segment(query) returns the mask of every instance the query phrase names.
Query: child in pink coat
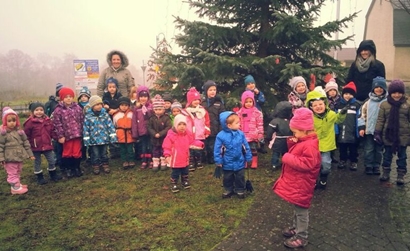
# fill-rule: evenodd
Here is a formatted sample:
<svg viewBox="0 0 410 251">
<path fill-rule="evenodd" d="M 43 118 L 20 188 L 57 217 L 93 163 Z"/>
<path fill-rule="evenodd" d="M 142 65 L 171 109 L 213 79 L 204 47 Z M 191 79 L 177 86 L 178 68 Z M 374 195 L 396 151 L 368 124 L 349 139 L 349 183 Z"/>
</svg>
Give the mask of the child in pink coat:
<svg viewBox="0 0 410 251">
<path fill-rule="evenodd" d="M 242 107 L 237 113 L 240 119 L 241 129 L 244 133 L 248 143 L 251 149 L 252 155 L 252 163 L 251 168 L 257 168 L 258 162 L 257 150 L 260 142 L 262 142 L 264 138 L 263 120 L 263 116 L 262 112 L 257 109 L 255 105 L 254 94 L 250 91 L 245 91 L 242 95 L 241 99 Z"/>
<path fill-rule="evenodd" d="M 284 243 L 285 246 L 292 248 L 307 246 L 309 214 L 308 210 L 312 199 L 317 177 L 319 173 L 321 164 L 321 157 L 319 149 L 319 141 L 317 135 L 314 130 L 313 112 L 306 108 L 299 108 L 294 111 L 294 115 L 290 122 L 290 128 L 294 136 L 288 138 L 289 151 L 282 156 L 282 171 L 281 175 L 272 188 L 274 192 L 282 198 L 295 206 L 294 215 L 294 221 L 292 226 L 283 230 L 283 235 L 288 238 Z"/>
</svg>

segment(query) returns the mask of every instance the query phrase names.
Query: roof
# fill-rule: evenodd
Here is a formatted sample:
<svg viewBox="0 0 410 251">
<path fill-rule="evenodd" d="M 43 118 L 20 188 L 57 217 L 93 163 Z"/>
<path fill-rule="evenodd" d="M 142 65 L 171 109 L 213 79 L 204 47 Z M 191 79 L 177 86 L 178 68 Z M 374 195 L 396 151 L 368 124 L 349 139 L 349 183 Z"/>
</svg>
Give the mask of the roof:
<svg viewBox="0 0 410 251">
<path fill-rule="evenodd" d="M 410 8 L 410 1 L 406 0 L 390 0 L 390 2 L 391 2 L 394 9 L 397 9 L 408 10 L 409 12 Z"/>
<path fill-rule="evenodd" d="M 402 9 L 394 9 L 393 12 L 393 44 L 396 46 L 410 46 L 410 15 L 406 10 Z"/>
</svg>

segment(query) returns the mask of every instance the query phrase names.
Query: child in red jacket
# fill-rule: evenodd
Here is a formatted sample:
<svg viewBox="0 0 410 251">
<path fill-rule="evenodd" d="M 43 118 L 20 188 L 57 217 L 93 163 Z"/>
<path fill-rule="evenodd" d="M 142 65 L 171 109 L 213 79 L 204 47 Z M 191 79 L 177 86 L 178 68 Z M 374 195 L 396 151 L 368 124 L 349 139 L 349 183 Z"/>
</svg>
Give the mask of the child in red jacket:
<svg viewBox="0 0 410 251">
<path fill-rule="evenodd" d="M 321 164 L 321 157 L 319 149 L 319 141 L 317 135 L 314 130 L 313 112 L 306 108 L 294 109 L 294 115 L 290 122 L 290 128 L 294 135 L 293 137 L 289 137 L 288 142 L 289 151 L 283 155 L 282 160 L 283 165 L 281 175 L 272 188 L 275 193 L 285 200 L 295 205 L 293 226 L 283 230 L 283 235 L 288 238 L 284 243 L 285 246 L 292 248 L 302 247 L 307 246 L 309 214 L 308 210 L 312 199 L 317 177 L 319 173 Z"/>
</svg>

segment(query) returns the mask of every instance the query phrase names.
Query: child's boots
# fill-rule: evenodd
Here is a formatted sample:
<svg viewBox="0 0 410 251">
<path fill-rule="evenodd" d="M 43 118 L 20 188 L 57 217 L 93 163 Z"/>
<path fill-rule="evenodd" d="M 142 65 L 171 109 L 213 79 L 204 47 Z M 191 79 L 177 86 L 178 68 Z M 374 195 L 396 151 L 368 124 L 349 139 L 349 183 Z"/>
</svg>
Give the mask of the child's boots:
<svg viewBox="0 0 410 251">
<path fill-rule="evenodd" d="M 195 171 L 196 167 L 195 169 L 195 157 L 191 155 L 189 158 L 189 165 L 188 167 L 189 171 Z"/>
<path fill-rule="evenodd" d="M 44 178 L 44 176 L 42 172 L 37 174 L 36 173 L 37 178 L 37 182 L 40 186 L 41 185 L 47 184 L 47 182 Z"/>
<path fill-rule="evenodd" d="M 391 169 L 388 167 L 383 167 L 383 172 L 379 179 L 380 181 L 385 182 L 383 181 L 388 181 L 390 178 L 390 173 Z"/>
<path fill-rule="evenodd" d="M 190 187 L 188 175 L 182 175 L 182 184 L 184 188 L 185 189 L 189 189 Z"/>
<path fill-rule="evenodd" d="M 160 160 L 160 170 L 163 171 L 167 170 L 167 164 L 166 159 L 165 157 L 161 157 Z"/>
<path fill-rule="evenodd" d="M 254 169 L 256 169 L 258 166 L 258 157 L 257 155 L 253 155 L 252 158 L 251 168 Z"/>
<path fill-rule="evenodd" d="M 21 183 L 17 183 L 15 184 L 11 184 L 11 194 L 13 195 L 17 195 L 24 194 L 28 192 L 28 188 L 27 187 L 20 184 Z"/>
<path fill-rule="evenodd" d="M 322 190 L 326 189 L 327 183 L 328 174 L 320 174 L 320 176 L 315 188 L 320 189 L 324 189 Z"/>
<path fill-rule="evenodd" d="M 396 184 L 399 185 L 404 185 L 404 177 L 406 172 L 404 171 L 406 170 L 402 170 L 400 169 L 398 170 L 397 171 L 397 177 Z"/>
<path fill-rule="evenodd" d="M 153 162 L 153 166 L 152 169 L 153 171 L 157 171 L 159 170 L 160 160 L 159 158 L 152 158 Z"/>
<path fill-rule="evenodd" d="M 57 170 L 55 169 L 56 170 L 49 171 L 49 176 L 52 181 L 56 182 L 62 179 L 62 177 L 57 174 Z"/>
</svg>

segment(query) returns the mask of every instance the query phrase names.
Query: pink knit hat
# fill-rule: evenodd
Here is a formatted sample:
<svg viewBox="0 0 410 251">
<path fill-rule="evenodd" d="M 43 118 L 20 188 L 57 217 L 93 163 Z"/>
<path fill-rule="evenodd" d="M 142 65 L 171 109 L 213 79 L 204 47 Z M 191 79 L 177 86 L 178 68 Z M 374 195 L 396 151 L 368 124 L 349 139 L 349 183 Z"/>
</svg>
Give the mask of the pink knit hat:
<svg viewBox="0 0 410 251">
<path fill-rule="evenodd" d="M 173 124 L 175 128 L 177 127 L 179 123 L 183 122 L 183 123 L 187 124 L 187 120 L 185 115 L 181 114 L 179 114 L 175 116 L 174 119 Z"/>
<path fill-rule="evenodd" d="M 196 89 L 195 87 L 191 87 L 187 93 L 187 102 L 186 107 L 189 107 L 191 105 L 192 101 L 197 100 L 201 100 L 201 98 L 200 94 Z"/>
<path fill-rule="evenodd" d="M 294 116 L 291 118 L 289 126 L 292 128 L 300 130 L 306 130 L 304 131 L 314 130 L 314 126 L 313 115 L 312 111 L 307 108 L 304 107 L 294 110 Z"/>
<path fill-rule="evenodd" d="M 153 102 L 153 108 L 164 108 L 164 101 L 160 95 L 158 94 L 156 94 L 153 99 L 152 104 Z"/>
<path fill-rule="evenodd" d="M 20 123 L 18 115 L 14 110 L 9 107 L 4 107 L 2 111 L 2 123 L 5 128 L 7 125 L 7 117 L 10 115 L 15 115 L 16 117 L 16 126 L 19 127 L 20 125 Z"/>
</svg>

